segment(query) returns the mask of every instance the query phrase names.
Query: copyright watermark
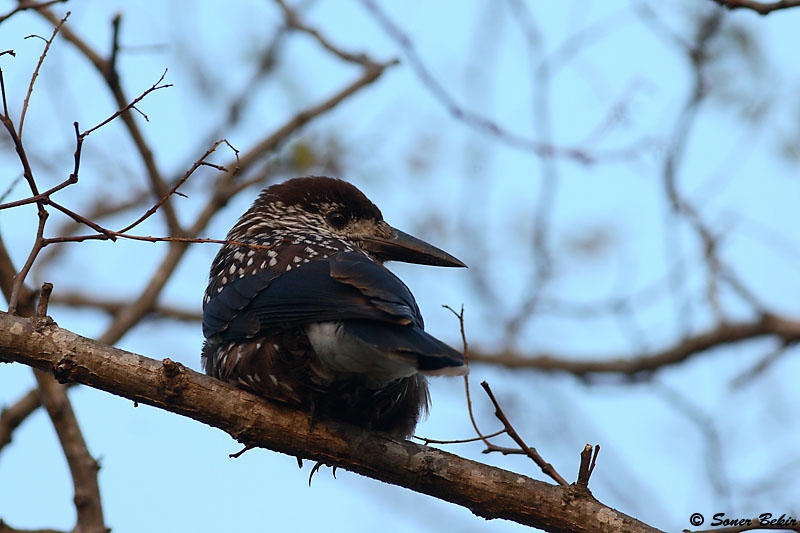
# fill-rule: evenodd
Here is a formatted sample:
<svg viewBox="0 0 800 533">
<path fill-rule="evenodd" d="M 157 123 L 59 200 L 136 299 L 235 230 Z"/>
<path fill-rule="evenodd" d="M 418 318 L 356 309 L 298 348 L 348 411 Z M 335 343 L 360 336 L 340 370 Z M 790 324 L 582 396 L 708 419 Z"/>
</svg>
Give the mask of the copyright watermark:
<svg viewBox="0 0 800 533">
<path fill-rule="evenodd" d="M 713 514 L 707 525 L 713 527 L 750 526 L 754 525 L 767 526 L 798 526 L 800 522 L 791 516 L 787 516 L 785 513 L 778 516 L 772 513 L 767 512 L 751 518 L 742 518 L 727 515 L 723 512 Z M 689 521 L 692 526 L 702 526 L 706 521 L 706 517 L 700 513 L 694 513 L 689 517 Z"/>
</svg>

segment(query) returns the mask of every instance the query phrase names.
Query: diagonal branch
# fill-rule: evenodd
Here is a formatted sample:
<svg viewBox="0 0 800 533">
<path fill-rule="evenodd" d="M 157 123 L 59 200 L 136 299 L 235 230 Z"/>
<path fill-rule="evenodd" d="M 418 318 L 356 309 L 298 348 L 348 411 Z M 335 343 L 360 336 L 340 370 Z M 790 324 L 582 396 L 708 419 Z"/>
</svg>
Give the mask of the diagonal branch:
<svg viewBox="0 0 800 533">
<path fill-rule="evenodd" d="M 16 7 L 4 15 L 0 15 L 0 23 L 4 22 L 16 14 L 26 10 L 37 10 L 43 8 L 48 7 L 57 3 L 62 3 L 68 0 L 52 0 L 41 2 L 37 2 L 29 0 L 20 0 Z M 2 523 L 0 520 L 0 531 L 2 531 Z"/>
<path fill-rule="evenodd" d="M 56 382 L 52 376 L 40 370 L 34 370 L 39 389 L 41 401 L 52 421 L 71 472 L 74 488 L 74 501 L 77 512 L 77 524 L 75 530 L 84 533 L 104 533 L 108 531 L 104 524 L 103 512 L 97 476 L 99 466 L 96 460 L 90 455 L 67 393 L 67 386 Z"/>
<path fill-rule="evenodd" d="M 30 414 L 41 406 L 41 403 L 38 389 L 34 388 L 24 395 L 9 407 L 3 408 L 0 412 L 0 451 L 8 444 L 12 441 L 12 436 L 14 431 Z"/>
<path fill-rule="evenodd" d="M 161 362 L 101 344 L 58 327 L 49 319 L 24 319 L 0 312 L 0 356 L 54 374 L 60 382 L 79 382 L 132 400 L 176 413 L 224 430 L 246 446 L 261 447 L 347 469 L 366 476 L 436 497 L 468 508 L 477 515 L 487 518 L 504 518 L 552 532 L 658 532 L 653 528 L 598 502 L 585 487 L 559 487 L 434 449 L 331 421 L 319 421 L 312 431 L 305 413 L 266 402 L 251 394 L 190 370 L 168 359 Z"/>
</svg>

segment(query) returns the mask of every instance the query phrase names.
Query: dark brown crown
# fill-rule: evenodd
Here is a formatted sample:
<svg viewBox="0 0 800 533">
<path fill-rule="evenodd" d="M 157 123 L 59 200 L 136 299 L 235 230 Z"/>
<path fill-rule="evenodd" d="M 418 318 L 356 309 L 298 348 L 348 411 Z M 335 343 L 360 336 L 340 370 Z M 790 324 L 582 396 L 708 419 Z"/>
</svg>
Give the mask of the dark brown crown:
<svg viewBox="0 0 800 533">
<path fill-rule="evenodd" d="M 286 206 L 296 206 L 309 213 L 319 213 L 323 206 L 336 206 L 341 209 L 347 209 L 352 218 L 363 219 L 383 220 L 380 210 L 358 189 L 348 182 L 335 178 L 316 176 L 295 178 L 279 184 L 273 185 L 263 191 L 256 202 L 256 206 L 279 202 Z"/>
</svg>

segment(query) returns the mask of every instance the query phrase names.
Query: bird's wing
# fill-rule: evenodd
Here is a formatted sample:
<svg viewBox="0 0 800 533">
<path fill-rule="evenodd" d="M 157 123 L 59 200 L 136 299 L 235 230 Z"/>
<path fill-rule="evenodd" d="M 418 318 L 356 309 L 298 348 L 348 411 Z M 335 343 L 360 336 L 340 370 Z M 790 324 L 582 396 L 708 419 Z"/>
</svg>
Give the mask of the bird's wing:
<svg viewBox="0 0 800 533">
<path fill-rule="evenodd" d="M 208 338 L 217 336 L 225 341 L 252 337 L 260 331 L 307 323 L 346 320 L 366 320 L 398 325 L 413 325 L 423 328 L 421 315 L 410 291 L 402 281 L 384 267 L 357 252 L 339 252 L 329 257 L 300 264 L 289 270 L 269 268 L 228 281 L 222 289 L 205 304 L 203 320 L 204 335 Z"/>
</svg>

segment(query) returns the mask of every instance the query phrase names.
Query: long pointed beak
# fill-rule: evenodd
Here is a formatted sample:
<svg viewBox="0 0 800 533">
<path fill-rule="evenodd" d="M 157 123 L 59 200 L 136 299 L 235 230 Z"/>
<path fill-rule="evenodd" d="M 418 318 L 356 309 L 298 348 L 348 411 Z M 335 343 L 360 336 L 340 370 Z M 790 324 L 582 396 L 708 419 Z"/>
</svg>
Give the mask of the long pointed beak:
<svg viewBox="0 0 800 533">
<path fill-rule="evenodd" d="M 402 262 L 435 266 L 452 267 L 467 267 L 464 263 L 446 252 L 417 238 L 394 228 L 388 227 L 392 230 L 388 237 L 372 236 L 364 239 L 363 244 L 364 248 L 378 259 L 384 261 L 398 261 Z"/>
</svg>

